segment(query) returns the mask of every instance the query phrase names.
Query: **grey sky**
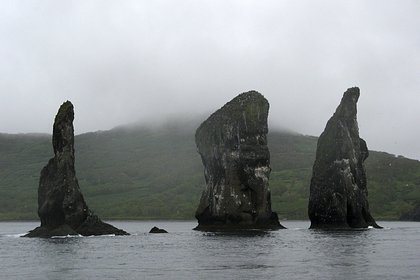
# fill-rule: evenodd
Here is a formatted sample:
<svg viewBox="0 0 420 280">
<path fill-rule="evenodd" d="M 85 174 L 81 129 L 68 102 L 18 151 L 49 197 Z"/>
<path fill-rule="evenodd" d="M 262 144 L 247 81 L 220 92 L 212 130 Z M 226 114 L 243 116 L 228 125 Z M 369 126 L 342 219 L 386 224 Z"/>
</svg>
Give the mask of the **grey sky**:
<svg viewBox="0 0 420 280">
<path fill-rule="evenodd" d="M 67 99 L 73 102 L 76 112 L 75 128 L 77 133 L 108 129 L 118 125 L 139 120 L 161 120 L 176 114 L 194 115 L 213 112 L 239 93 L 253 89 L 260 91 L 270 102 L 270 127 L 285 127 L 304 134 L 319 135 L 348 87 L 359 86 L 361 90 L 359 105 L 359 123 L 361 136 L 365 138 L 370 148 L 420 159 L 420 111 L 420 1 L 413 0 L 305 1 L 214 1 L 137 1 L 34 1 L 0 0 L 0 131 L 9 133 L 24 132 L 51 132 L 52 122 L 60 104 Z"/>
</svg>

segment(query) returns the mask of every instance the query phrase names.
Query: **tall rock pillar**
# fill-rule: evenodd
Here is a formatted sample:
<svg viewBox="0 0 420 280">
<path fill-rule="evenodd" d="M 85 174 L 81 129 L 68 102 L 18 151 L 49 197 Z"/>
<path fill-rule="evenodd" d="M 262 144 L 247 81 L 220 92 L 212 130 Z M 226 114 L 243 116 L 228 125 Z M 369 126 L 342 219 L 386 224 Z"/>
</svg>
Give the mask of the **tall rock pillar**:
<svg viewBox="0 0 420 280">
<path fill-rule="evenodd" d="M 100 235 L 107 234 L 126 235 L 126 232 L 101 221 L 88 207 L 80 190 L 75 170 L 74 141 L 74 130 L 73 125 L 74 115 L 74 111 L 72 103 L 68 101 L 61 105 L 54 122 L 52 142 L 55 155 L 42 170 L 41 173 L 38 191 L 38 212 L 41 222 L 41 226 L 29 232 L 25 237 L 44 237 L 74 235 Z"/>
<path fill-rule="evenodd" d="M 311 182 L 308 212 L 311 223 L 311 228 L 367 228 L 368 226 L 379 227 L 371 215 L 369 210 L 366 172 L 364 162 L 369 154 L 366 142 L 360 138 L 357 120 L 357 104 L 360 94 L 359 88 L 355 87 L 349 89 L 345 92 L 340 104 L 328 122 L 324 131 L 318 139 L 317 149 Z"/>
<path fill-rule="evenodd" d="M 203 163 L 206 183 L 206 187 L 202 195 L 196 214 L 199 224 L 197 230 L 222 230 L 256 228 L 276 229 L 281 227 L 276 213 L 271 211 L 271 198 L 268 186 L 270 170 L 270 156 L 267 144 L 268 127 L 267 122 L 269 103 L 261 94 L 255 91 L 251 91 L 239 95 L 210 116 L 207 120 L 202 123 L 195 133 L 196 144 Z"/>
</svg>

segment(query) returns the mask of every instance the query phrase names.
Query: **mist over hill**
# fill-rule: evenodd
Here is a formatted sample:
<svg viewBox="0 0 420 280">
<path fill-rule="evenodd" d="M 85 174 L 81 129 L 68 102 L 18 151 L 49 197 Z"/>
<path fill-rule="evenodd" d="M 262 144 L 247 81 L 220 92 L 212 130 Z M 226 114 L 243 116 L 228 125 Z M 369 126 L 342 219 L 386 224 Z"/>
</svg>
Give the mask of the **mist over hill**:
<svg viewBox="0 0 420 280">
<path fill-rule="evenodd" d="M 202 119 L 198 117 L 190 120 L 174 118 L 158 125 L 148 125 L 134 124 L 117 127 L 111 130 L 87 133 L 76 136 L 75 140 L 76 158 L 76 168 L 80 186 L 87 202 L 96 213 L 105 218 L 122 219 L 192 219 L 204 186 L 203 167 L 195 146 L 194 137 L 195 130 Z M 37 194 L 39 175 L 42 168 L 53 155 L 50 136 L 43 134 L 0 134 L 0 219 L 37 219 Z M 272 128 L 268 135 L 268 144 L 270 149 L 272 171 L 270 181 L 273 209 L 283 219 L 307 219 L 307 207 L 312 166 L 315 158 L 317 138 Z M 366 162 L 367 167 L 369 198 L 372 213 L 376 219 L 396 219 L 420 201 L 420 162 L 402 157 L 380 152 L 372 152 Z"/>
</svg>

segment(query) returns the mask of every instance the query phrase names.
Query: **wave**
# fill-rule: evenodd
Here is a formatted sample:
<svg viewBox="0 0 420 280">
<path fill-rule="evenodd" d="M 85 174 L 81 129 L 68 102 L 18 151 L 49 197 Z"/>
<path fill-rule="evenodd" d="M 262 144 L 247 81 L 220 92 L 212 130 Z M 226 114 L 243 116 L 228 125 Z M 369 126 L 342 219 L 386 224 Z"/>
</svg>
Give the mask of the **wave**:
<svg viewBox="0 0 420 280">
<path fill-rule="evenodd" d="M 17 238 L 21 237 L 27 234 L 28 233 L 20 233 L 18 234 L 6 234 L 2 236 L 7 237 Z"/>
<path fill-rule="evenodd" d="M 84 236 L 80 235 L 67 235 L 65 236 L 53 236 L 50 238 L 55 239 L 71 238 L 79 238 Z"/>
</svg>

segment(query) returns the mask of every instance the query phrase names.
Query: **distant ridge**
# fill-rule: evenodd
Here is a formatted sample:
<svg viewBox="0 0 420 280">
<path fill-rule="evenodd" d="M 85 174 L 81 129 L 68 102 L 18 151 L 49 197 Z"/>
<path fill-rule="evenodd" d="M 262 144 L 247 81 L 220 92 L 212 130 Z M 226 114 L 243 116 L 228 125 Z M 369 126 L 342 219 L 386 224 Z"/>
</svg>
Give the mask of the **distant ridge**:
<svg viewBox="0 0 420 280">
<path fill-rule="evenodd" d="M 80 187 L 88 204 L 103 218 L 112 219 L 192 219 L 204 186 L 203 169 L 194 141 L 195 130 L 202 119 L 197 118 L 189 123 L 175 119 L 157 127 L 142 125 L 120 126 L 110 130 L 80 134 L 75 137 L 76 163 Z M 46 134 L 0 134 L 0 219 L 37 219 L 37 188 L 41 169 L 53 154 L 51 147 L 51 136 Z M 281 131 L 271 128 L 268 135 L 268 144 L 271 156 L 271 166 L 270 187 L 272 195 L 272 209 L 278 213 L 281 219 L 307 219 L 307 207 L 310 175 L 315 156 L 317 137 Z M 366 162 L 371 213 L 378 219 L 398 219 L 401 214 L 410 210 L 420 201 L 420 162 L 382 152 L 372 152 Z"/>
<path fill-rule="evenodd" d="M 51 134 L 45 133 L 18 133 L 14 134 L 10 133 L 0 133 L 0 136 L 7 137 L 17 138 L 20 137 L 41 137 L 39 138 L 46 137 L 51 137 Z"/>
</svg>

